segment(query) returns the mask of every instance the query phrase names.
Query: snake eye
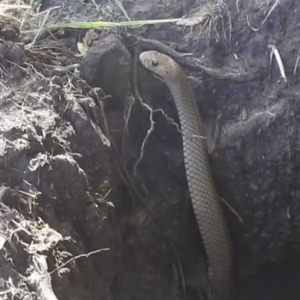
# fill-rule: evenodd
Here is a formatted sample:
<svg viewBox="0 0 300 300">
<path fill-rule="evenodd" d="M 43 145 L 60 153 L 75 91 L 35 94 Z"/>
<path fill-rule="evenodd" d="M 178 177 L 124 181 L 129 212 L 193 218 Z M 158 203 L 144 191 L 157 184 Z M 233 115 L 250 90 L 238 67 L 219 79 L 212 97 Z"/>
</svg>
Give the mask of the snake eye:
<svg viewBox="0 0 300 300">
<path fill-rule="evenodd" d="M 160 64 L 156 61 L 152 61 L 152 66 L 154 67 L 156 67 Z"/>
</svg>

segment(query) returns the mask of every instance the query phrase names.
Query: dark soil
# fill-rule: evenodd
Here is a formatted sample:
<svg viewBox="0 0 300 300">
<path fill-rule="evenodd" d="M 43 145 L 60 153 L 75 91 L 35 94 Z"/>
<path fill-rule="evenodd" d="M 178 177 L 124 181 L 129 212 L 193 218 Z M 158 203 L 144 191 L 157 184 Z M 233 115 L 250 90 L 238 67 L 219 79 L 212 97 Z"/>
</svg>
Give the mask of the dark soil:
<svg viewBox="0 0 300 300">
<path fill-rule="evenodd" d="M 235 249 L 237 300 L 298 299 L 300 291 L 300 174 L 299 87 L 300 11 L 296 0 L 273 0 L 209 2 L 205 0 L 123 0 L 123 5 L 132 20 L 189 17 L 190 25 L 167 24 L 135 28 L 100 29 L 89 33 L 89 47 L 85 56 L 79 55 L 76 42 L 83 42 L 87 31 L 68 29 L 44 36 L 32 47 L 27 46 L 34 36 L 21 37 L 15 25 L 0 26 L 0 96 L 0 214 L 0 296 L 4 299 L 39 299 L 43 297 L 34 274 L 39 270 L 34 262 L 45 257 L 54 292 L 58 299 L 111 299 L 116 300 L 165 299 L 202 299 L 206 277 L 205 254 L 189 197 L 183 160 L 181 135 L 177 128 L 178 118 L 175 106 L 166 86 L 138 64 L 135 69 L 134 53 L 161 46 L 158 41 L 181 53 L 192 53 L 193 57 L 174 56 L 189 76 L 207 132 L 211 166 L 218 191 L 226 204 L 224 210 L 229 223 Z M 103 18 L 108 21 L 125 20 L 114 1 L 88 2 L 45 0 L 41 9 L 60 7 L 52 10 L 47 22 L 52 23 Z M 286 81 L 282 76 L 272 49 L 277 49 L 283 63 Z M 147 106 L 141 104 L 136 93 L 136 87 Z"/>
</svg>

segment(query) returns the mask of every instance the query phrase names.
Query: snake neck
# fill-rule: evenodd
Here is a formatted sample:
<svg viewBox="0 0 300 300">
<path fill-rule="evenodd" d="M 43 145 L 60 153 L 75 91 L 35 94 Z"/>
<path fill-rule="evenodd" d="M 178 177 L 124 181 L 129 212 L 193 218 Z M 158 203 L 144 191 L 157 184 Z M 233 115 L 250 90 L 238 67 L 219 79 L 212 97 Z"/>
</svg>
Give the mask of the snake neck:
<svg viewBox="0 0 300 300">
<path fill-rule="evenodd" d="M 204 137 L 205 133 L 204 127 L 203 127 L 200 114 L 198 108 L 192 89 L 185 74 L 181 68 L 175 63 L 170 66 L 171 72 L 173 74 L 172 78 L 164 78 L 165 83 L 166 83 L 173 98 L 178 112 L 183 138 L 187 137 L 189 135 L 199 135 Z M 206 142 L 204 139 L 203 145 L 206 149 Z M 187 124 L 194 124 L 194 127 L 192 127 Z M 190 118 L 187 121 L 187 115 Z M 176 80 L 173 80 L 175 76 Z M 203 151 L 207 151 L 204 148 Z"/>
</svg>

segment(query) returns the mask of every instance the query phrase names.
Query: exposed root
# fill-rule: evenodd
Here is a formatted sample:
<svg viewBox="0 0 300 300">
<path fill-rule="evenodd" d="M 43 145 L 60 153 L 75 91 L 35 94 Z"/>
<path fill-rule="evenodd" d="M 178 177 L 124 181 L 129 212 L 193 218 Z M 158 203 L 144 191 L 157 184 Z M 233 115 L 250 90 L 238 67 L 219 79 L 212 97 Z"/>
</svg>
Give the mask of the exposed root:
<svg viewBox="0 0 300 300">
<path fill-rule="evenodd" d="M 50 300 L 58 300 L 58 299 L 55 294 L 52 287 L 50 274 L 47 271 L 48 267 L 46 259 L 46 256 L 38 255 L 37 254 L 32 256 L 32 269 L 33 269 L 30 276 L 26 280 L 29 285 L 34 289 L 41 298 L 41 299 Z"/>
<path fill-rule="evenodd" d="M 138 48 L 135 48 L 134 56 L 133 79 L 133 87 L 136 98 L 137 98 L 142 106 L 146 108 L 149 112 L 150 127 L 149 128 L 143 141 L 141 146 L 140 155 L 138 159 L 134 165 L 134 176 L 137 176 L 137 168 L 143 158 L 145 149 L 145 146 L 154 128 L 155 123 L 153 119 L 153 113 L 158 112 L 162 113 L 162 115 L 166 117 L 167 121 L 171 121 L 171 124 L 175 125 L 178 131 L 180 132 L 180 128 L 178 124 L 176 124 L 174 120 L 170 118 L 164 113 L 162 109 L 153 110 L 150 106 L 143 101 L 142 98 L 139 93 L 137 85 L 137 73 L 136 69 L 138 58 Z"/>
<path fill-rule="evenodd" d="M 146 108 L 149 112 L 150 113 L 149 118 L 150 122 L 150 126 L 144 139 L 141 146 L 140 155 L 139 159 L 136 162 L 134 166 L 134 175 L 137 176 L 137 168 L 141 161 L 142 161 L 144 154 L 146 142 L 147 142 L 154 128 L 155 123 L 153 120 L 153 109 L 147 104 L 141 101 L 142 106 Z"/>
<path fill-rule="evenodd" d="M 179 133 L 183 133 L 182 132 L 180 128 L 179 124 L 178 124 L 171 118 L 161 109 L 156 109 L 152 111 L 155 113 L 161 113 L 171 125 L 174 125 Z"/>
</svg>

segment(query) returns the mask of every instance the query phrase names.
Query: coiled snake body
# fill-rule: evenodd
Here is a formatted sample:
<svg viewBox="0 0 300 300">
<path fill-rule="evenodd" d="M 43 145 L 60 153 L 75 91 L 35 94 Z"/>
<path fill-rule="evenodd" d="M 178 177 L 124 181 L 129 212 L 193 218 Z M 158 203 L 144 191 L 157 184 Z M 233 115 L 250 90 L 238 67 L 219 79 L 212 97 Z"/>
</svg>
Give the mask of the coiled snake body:
<svg viewBox="0 0 300 300">
<path fill-rule="evenodd" d="M 198 108 L 191 88 L 183 71 L 175 61 L 169 57 L 156 51 L 147 51 L 140 54 L 139 58 L 143 66 L 150 70 L 164 80 L 170 91 L 174 99 L 179 116 L 183 142 L 183 150 L 186 173 L 189 190 L 195 214 L 204 245 L 208 260 L 208 275 L 209 281 L 218 300 L 232 300 L 233 251 L 229 232 L 225 218 L 222 209 L 220 199 L 216 191 L 212 178 L 208 160 L 206 143 L 203 137 L 204 132 Z"/>
</svg>

